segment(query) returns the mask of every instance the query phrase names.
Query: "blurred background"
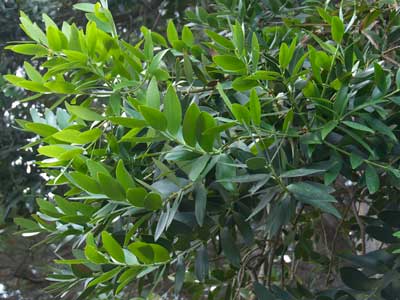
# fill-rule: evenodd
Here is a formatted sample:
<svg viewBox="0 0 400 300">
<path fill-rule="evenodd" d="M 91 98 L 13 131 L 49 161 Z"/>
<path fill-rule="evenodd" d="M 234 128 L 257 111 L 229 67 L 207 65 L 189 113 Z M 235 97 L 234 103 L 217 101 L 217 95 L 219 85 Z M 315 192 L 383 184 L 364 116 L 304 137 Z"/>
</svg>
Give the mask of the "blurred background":
<svg viewBox="0 0 400 300">
<path fill-rule="evenodd" d="M 30 109 L 42 110 L 45 106 L 49 107 L 54 99 L 48 98 L 42 98 L 36 101 L 22 102 L 20 100 L 30 96 L 24 90 L 12 87 L 5 82 L 2 75 L 7 74 L 21 74 L 24 57 L 3 49 L 7 43 L 26 39 L 25 35 L 19 26 L 19 12 L 23 11 L 34 21 L 41 25 L 42 13 L 48 14 L 59 26 L 63 21 L 74 22 L 80 26 L 84 25 L 84 13 L 73 10 L 73 5 L 79 2 L 94 2 L 96 1 L 46 0 L 0 0 L 0 137 L 0 299 L 53 299 L 42 290 L 47 284 L 44 274 L 49 271 L 49 263 L 52 259 L 51 250 L 40 244 L 38 238 L 28 239 L 15 234 L 17 229 L 13 222 L 14 217 L 25 217 L 35 212 L 35 199 L 38 195 L 52 192 L 47 187 L 43 186 L 42 175 L 33 162 L 34 154 L 20 148 L 32 141 L 31 137 L 16 127 L 15 119 L 23 119 L 27 117 Z M 191 5 L 193 1 L 165 0 L 109 0 L 109 5 L 120 33 L 126 41 L 134 42 L 140 38 L 140 26 L 144 25 L 159 32 L 164 32 L 167 19 L 173 19 L 179 23 L 187 6 Z"/>
</svg>

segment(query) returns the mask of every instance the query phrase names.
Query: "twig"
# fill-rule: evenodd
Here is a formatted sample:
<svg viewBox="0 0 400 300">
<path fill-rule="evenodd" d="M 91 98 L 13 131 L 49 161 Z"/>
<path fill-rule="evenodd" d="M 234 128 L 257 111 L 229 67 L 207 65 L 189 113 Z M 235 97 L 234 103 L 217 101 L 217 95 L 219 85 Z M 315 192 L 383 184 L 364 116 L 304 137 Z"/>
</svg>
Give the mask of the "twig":
<svg viewBox="0 0 400 300">
<path fill-rule="evenodd" d="M 355 204 L 354 200 L 352 203 L 352 209 L 358 225 L 359 225 L 360 229 L 360 233 L 362 246 L 361 252 L 364 256 L 366 252 L 366 240 L 365 227 L 361 219 L 358 214 Z"/>
</svg>

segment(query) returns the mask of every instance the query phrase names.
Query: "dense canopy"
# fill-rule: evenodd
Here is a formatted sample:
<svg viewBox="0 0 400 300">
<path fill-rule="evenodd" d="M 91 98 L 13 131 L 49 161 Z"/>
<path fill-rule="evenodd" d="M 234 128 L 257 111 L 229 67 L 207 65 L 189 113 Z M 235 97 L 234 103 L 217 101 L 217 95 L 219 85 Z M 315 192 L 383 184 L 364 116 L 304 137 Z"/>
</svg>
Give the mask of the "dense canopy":
<svg viewBox="0 0 400 300">
<path fill-rule="evenodd" d="M 17 120 L 22 129 L 40 137 L 24 147 L 37 153 L 37 165 L 46 173 L 52 192 L 36 200 L 40 210 L 31 219 L 15 218 L 25 234 L 39 233 L 46 236 L 45 242 L 55 245 L 57 269 L 48 278 L 55 283 L 48 290 L 64 296 L 77 292 L 80 299 L 110 299 L 111 295 L 126 299 L 255 299 L 398 299 L 400 278 L 395 233 L 399 228 L 400 146 L 398 138 L 400 79 L 398 49 L 400 22 L 397 4 L 389 1 L 326 1 L 218 1 L 186 11 L 187 24 L 179 28 L 170 19 L 164 34 L 142 26 L 134 44 L 122 38 L 106 2 L 78 3 L 74 8 L 85 13 L 87 22 L 83 27 L 64 21 L 60 27 L 46 14 L 39 26 L 21 11 L 20 23 L 29 40 L 5 48 L 29 57 L 24 63 L 25 77 L 6 75 L 5 80 L 33 93 L 22 101 L 37 101 L 49 95 L 57 96 L 46 110 L 30 109 L 31 119 Z"/>
</svg>

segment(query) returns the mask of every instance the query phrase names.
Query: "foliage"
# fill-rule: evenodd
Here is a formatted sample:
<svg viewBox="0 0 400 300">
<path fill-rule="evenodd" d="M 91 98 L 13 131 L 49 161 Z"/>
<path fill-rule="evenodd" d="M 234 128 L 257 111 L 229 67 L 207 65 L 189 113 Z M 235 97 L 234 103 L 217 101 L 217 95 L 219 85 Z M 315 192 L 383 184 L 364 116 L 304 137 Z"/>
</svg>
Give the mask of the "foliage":
<svg viewBox="0 0 400 300">
<path fill-rule="evenodd" d="M 34 166 L 34 153 L 21 149 L 30 135 L 20 130 L 15 130 L 15 118 L 24 119 L 29 117 L 29 110 L 34 108 L 42 111 L 45 105 L 49 107 L 57 100 L 57 96 L 51 95 L 45 95 L 37 102 L 32 100 L 29 106 L 25 103 L 21 105 L 16 105 L 19 100 L 28 96 L 27 92 L 17 87 L 7 86 L 4 79 L 0 77 L 0 87 L 1 93 L 0 112 L 2 116 L 0 123 L 0 142 L 2 146 L 0 153 L 1 162 L 0 181 L 0 224 L 7 224 L 16 216 L 26 216 L 36 211 L 35 198 L 52 190 L 43 186 L 40 176 L 40 171 Z M 66 20 L 74 22 L 79 25 L 86 21 L 84 13 L 71 9 L 75 1 L 23 0 L 9 0 L 0 2 L 0 11 L 2 15 L 0 22 L 0 43 L 2 49 L 7 42 L 26 39 L 26 35 L 14 20 L 18 20 L 20 10 L 31 16 L 33 22 L 41 22 L 42 16 L 47 15 L 57 24 L 61 25 Z M 190 0 L 184 2 L 175 0 L 165 1 L 156 0 L 148 1 L 115 0 L 110 3 L 113 11 L 116 25 L 121 35 L 128 41 L 137 41 L 140 25 L 145 24 L 153 28 L 160 28 L 167 18 L 174 18 L 179 21 L 177 15 L 181 15 L 185 7 L 190 4 Z M 24 56 L 10 51 L 0 51 L 0 74 L 23 72 L 22 66 Z"/>
<path fill-rule="evenodd" d="M 56 187 L 57 196 L 38 199 L 40 211 L 32 217 L 36 220 L 15 219 L 25 232 L 48 233 L 47 242 L 72 249 L 71 255 L 56 261 L 61 267 L 48 278 L 56 282 L 50 290 L 64 294 L 79 285 L 83 286 L 79 299 L 113 294 L 151 299 L 180 297 L 194 299 L 237 299 L 255 296 L 259 299 L 395 299 L 399 293 L 399 258 L 393 251 L 396 240 L 392 233 L 399 229 L 398 189 L 400 181 L 398 137 L 400 77 L 396 43 L 400 26 L 396 6 L 378 1 L 343 2 L 339 8 L 328 1 L 324 7 L 317 1 L 237 1 L 220 0 L 207 11 L 200 7 L 187 12 L 188 24 L 178 31 L 173 22 L 169 22 L 164 36 L 142 26 L 142 39 L 136 44 L 127 43 L 119 36 L 106 1 L 94 5 L 81 3 L 74 7 L 85 12 L 88 22 L 84 30 L 65 22 L 61 28 L 45 17 L 45 32 L 21 12 L 22 27 L 32 41 L 6 47 L 15 52 L 32 56 L 33 65 L 24 63 L 27 79 L 8 74 L 5 78 L 14 85 L 36 93 L 35 97 L 57 94 L 59 99 L 42 116 L 34 114 L 32 121 L 19 120 L 20 127 L 41 137 L 30 147 L 37 147 L 38 164 L 51 177 L 47 184 Z M 373 241 L 382 243 L 375 248 Z"/>
</svg>

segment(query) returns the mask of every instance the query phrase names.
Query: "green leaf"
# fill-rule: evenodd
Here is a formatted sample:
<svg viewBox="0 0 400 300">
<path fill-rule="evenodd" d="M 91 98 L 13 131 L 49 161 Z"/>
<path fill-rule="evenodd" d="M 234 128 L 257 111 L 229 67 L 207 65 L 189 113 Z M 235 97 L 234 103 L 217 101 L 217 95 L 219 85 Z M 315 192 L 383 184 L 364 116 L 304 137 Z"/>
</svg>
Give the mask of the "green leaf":
<svg viewBox="0 0 400 300">
<path fill-rule="evenodd" d="M 157 130 L 163 131 L 167 129 L 167 120 L 164 114 L 157 109 L 146 106 L 140 106 L 140 111 L 142 114 L 144 118 L 148 123 L 152 127 Z"/>
<path fill-rule="evenodd" d="M 374 63 L 374 67 L 375 81 L 376 86 L 378 87 L 381 92 L 385 92 L 387 88 L 386 79 L 385 74 L 383 69 L 378 63 Z"/>
<path fill-rule="evenodd" d="M 364 161 L 364 159 L 360 156 L 354 152 L 353 151 L 350 155 L 350 160 L 351 166 L 353 170 L 359 167 Z"/>
<path fill-rule="evenodd" d="M 24 68 L 26 73 L 31 80 L 42 84 L 44 83 L 44 80 L 40 73 L 30 64 L 28 62 L 24 62 Z"/>
<path fill-rule="evenodd" d="M 152 192 L 151 192 L 147 194 L 145 200 L 144 199 L 145 208 L 155 211 L 161 209 L 162 207 L 162 199 L 160 195 L 160 194 Z"/>
<path fill-rule="evenodd" d="M 322 169 L 314 169 L 301 168 L 297 169 L 288 171 L 285 172 L 280 175 L 281 178 L 290 178 L 307 176 L 312 175 L 318 173 L 324 172 L 326 170 Z"/>
<path fill-rule="evenodd" d="M 376 279 L 371 279 L 369 278 L 360 271 L 355 268 L 349 267 L 344 267 L 340 269 L 340 275 L 342 280 L 344 284 L 352 289 L 362 291 L 368 291 L 372 290 L 376 287 L 378 283 Z"/>
<path fill-rule="evenodd" d="M 252 48 L 251 52 L 252 62 L 253 71 L 255 72 L 257 69 L 260 56 L 260 49 L 258 40 L 257 36 L 255 32 L 253 32 L 252 37 L 252 43 L 251 41 Z"/>
<path fill-rule="evenodd" d="M 14 75 L 5 75 L 4 78 L 8 81 L 14 85 L 30 91 L 42 93 L 50 91 L 44 86 L 44 84 L 32 81 L 25 80 L 24 78 L 18 77 Z"/>
<path fill-rule="evenodd" d="M 232 104 L 224 91 L 224 90 L 221 84 L 219 82 L 217 85 L 217 89 L 219 92 L 227 108 L 231 111 L 232 111 Z"/>
<path fill-rule="evenodd" d="M 20 15 L 21 27 L 28 36 L 33 40 L 39 43 L 43 43 L 43 44 L 47 45 L 47 40 L 46 36 L 36 23 L 32 23 L 28 16 L 20 10 Z"/>
<path fill-rule="evenodd" d="M 329 134 L 331 132 L 337 127 L 338 123 L 337 121 L 333 120 L 331 120 L 324 125 L 321 130 L 321 135 L 322 139 L 325 139 Z"/>
<path fill-rule="evenodd" d="M 125 190 L 127 190 L 131 188 L 134 188 L 136 185 L 134 181 L 129 173 L 126 169 L 122 160 L 119 160 L 116 170 L 116 178 Z"/>
<path fill-rule="evenodd" d="M 168 21 L 167 30 L 167 36 L 169 43 L 173 46 L 175 42 L 179 40 L 179 38 L 178 33 L 174 24 L 172 20 L 170 20 Z"/>
<path fill-rule="evenodd" d="M 279 56 L 279 64 L 281 68 L 281 69 L 285 69 L 289 64 L 291 59 L 289 56 L 289 48 L 287 44 L 286 43 L 282 43 L 280 47 Z"/>
<path fill-rule="evenodd" d="M 95 194 L 101 194 L 101 190 L 99 185 L 97 181 L 86 175 L 79 172 L 72 172 L 68 174 L 72 179 L 72 183 L 77 186 L 81 189 L 87 192 Z"/>
<path fill-rule="evenodd" d="M 241 25 L 237 20 L 232 27 L 233 34 L 232 32 L 232 34 L 233 42 L 240 56 L 242 56 L 245 49 L 245 37 L 242 26 Z"/>
<path fill-rule="evenodd" d="M 143 26 L 142 25 L 141 30 L 144 36 L 144 48 L 143 52 L 145 56 L 147 61 L 151 61 L 154 55 L 154 47 L 151 32 L 150 30 Z"/>
<path fill-rule="evenodd" d="M 185 51 L 184 56 L 184 61 L 183 59 L 184 67 L 184 71 L 186 78 L 189 83 L 193 82 L 193 69 L 191 61 L 189 56 Z"/>
<path fill-rule="evenodd" d="M 141 242 L 138 241 L 133 243 L 128 246 L 128 249 L 142 262 L 146 264 L 161 263 L 166 262 L 170 260 L 170 256 L 168 250 L 161 246 L 157 244 Z"/>
<path fill-rule="evenodd" d="M 159 109 L 160 107 L 160 94 L 156 77 L 152 77 L 152 78 L 148 86 L 146 94 L 146 100 L 147 106 L 151 107 L 152 108 Z"/>
<path fill-rule="evenodd" d="M 327 192 L 327 190 L 318 185 L 302 182 L 297 182 L 299 183 L 294 183 L 287 186 L 287 190 L 293 194 L 296 199 L 306 204 L 319 208 L 323 211 L 334 215 L 339 218 L 341 218 L 340 213 L 336 209 L 331 203 L 336 202 L 336 199 Z"/>
<path fill-rule="evenodd" d="M 239 59 L 235 56 L 229 55 L 218 55 L 213 57 L 213 61 L 220 67 L 225 70 L 231 72 L 235 72 L 242 73 L 246 71 L 246 64 Z"/>
<path fill-rule="evenodd" d="M 108 120 L 115 124 L 120 125 L 127 128 L 141 128 L 146 126 L 147 124 L 145 120 L 136 119 L 132 118 L 120 117 L 109 117 Z"/>
<path fill-rule="evenodd" d="M 272 71 L 259 70 L 250 75 L 245 78 L 252 80 L 259 80 L 272 81 L 276 80 L 281 76 L 279 73 Z"/>
<path fill-rule="evenodd" d="M 333 105 L 334 110 L 337 114 L 339 118 L 342 117 L 347 108 L 349 99 L 348 90 L 348 86 L 346 85 L 342 85 L 338 92 L 336 96 L 336 99 Z"/>
<path fill-rule="evenodd" d="M 192 47 L 194 44 L 194 37 L 192 32 L 188 26 L 187 28 L 186 24 L 183 28 L 182 33 L 182 40 L 188 47 Z"/>
<path fill-rule="evenodd" d="M 250 93 L 249 106 L 250 116 L 252 121 L 254 125 L 259 126 L 261 123 L 261 107 L 259 99 L 257 93 L 255 89 L 252 89 Z"/>
<path fill-rule="evenodd" d="M 62 81 L 51 81 L 45 83 L 44 86 L 50 90 L 50 91 L 61 94 L 71 94 L 75 92 L 75 86 L 72 84 L 68 82 Z"/>
<path fill-rule="evenodd" d="M 186 143 L 187 144 L 192 147 L 195 147 L 196 145 L 197 140 L 196 135 L 197 130 L 196 127 L 197 121 L 200 114 L 200 110 L 195 102 L 192 102 L 188 108 L 185 114 L 183 122 L 183 130 L 182 128 L 183 137 Z"/>
<path fill-rule="evenodd" d="M 200 282 L 204 282 L 207 277 L 208 277 L 209 269 L 209 264 L 208 253 L 207 248 L 203 245 L 198 248 L 196 252 L 195 265 L 194 270 L 195 268 L 195 274 L 197 278 Z"/>
<path fill-rule="evenodd" d="M 235 49 L 235 47 L 232 42 L 228 39 L 210 30 L 206 29 L 205 31 L 208 36 L 215 42 L 221 46 L 228 49 Z"/>
<path fill-rule="evenodd" d="M 167 88 L 167 92 L 164 99 L 164 113 L 168 123 L 168 129 L 171 134 L 176 135 L 180 127 L 182 119 L 182 113 L 181 104 L 173 86 L 171 85 Z"/>
<path fill-rule="evenodd" d="M 97 176 L 101 189 L 105 195 L 109 197 L 111 199 L 117 201 L 124 201 L 125 199 L 125 192 L 119 182 L 113 178 L 102 173 L 98 173 Z"/>
<path fill-rule="evenodd" d="M 67 110 L 72 114 L 83 120 L 90 121 L 99 121 L 104 120 L 104 117 L 103 117 L 97 113 L 87 108 L 82 106 L 72 105 L 65 103 Z"/>
<path fill-rule="evenodd" d="M 103 264 L 108 263 L 108 259 L 100 252 L 94 246 L 90 245 L 86 245 L 85 250 L 84 250 L 86 258 L 91 262 L 97 264 Z"/>
<path fill-rule="evenodd" d="M 275 300 L 276 298 L 268 289 L 259 283 L 258 282 L 254 282 L 253 287 L 254 287 L 254 291 L 258 299 L 259 300 Z"/>
<path fill-rule="evenodd" d="M 207 190 L 204 185 L 204 184 L 200 183 L 196 183 L 194 188 L 195 200 L 195 215 L 197 222 L 201 228 L 203 226 L 204 220 L 206 214 L 207 194 Z"/>
<path fill-rule="evenodd" d="M 47 32 L 46 34 L 49 45 L 50 48 L 55 51 L 59 51 L 62 50 L 63 46 L 63 42 L 61 36 L 60 37 L 60 32 L 56 27 L 52 26 L 51 26 L 47 28 Z"/>
<path fill-rule="evenodd" d="M 182 289 L 185 278 L 185 272 L 186 270 L 184 262 L 182 255 L 181 255 L 177 257 L 176 272 L 175 277 L 174 290 L 175 294 L 179 294 L 179 293 L 181 290 Z"/>
<path fill-rule="evenodd" d="M 47 55 L 48 54 L 48 50 L 44 47 L 40 45 L 36 44 L 22 44 L 18 45 L 9 46 L 5 47 L 5 49 L 13 51 L 13 52 L 25 55 L 32 55 L 38 57 L 42 57 Z"/>
<path fill-rule="evenodd" d="M 338 16 L 334 16 L 331 20 L 331 32 L 333 40 L 339 44 L 341 43 L 345 30 L 344 25 L 342 21 Z"/>
<path fill-rule="evenodd" d="M 129 188 L 127 191 L 127 195 L 126 195 L 129 202 L 133 205 L 137 207 L 145 207 L 145 199 L 147 195 L 147 193 L 145 189 L 141 187 L 137 187 L 133 188 Z"/>
<path fill-rule="evenodd" d="M 396 81 L 396 85 L 397 89 L 400 89 L 400 67 L 396 73 L 396 77 L 395 79 Z"/>
<path fill-rule="evenodd" d="M 86 159 L 86 164 L 92 177 L 93 177 L 97 178 L 97 174 L 100 173 L 101 173 L 107 176 L 111 177 L 111 175 L 105 166 L 100 162 L 89 159 L 87 161 Z"/>
<path fill-rule="evenodd" d="M 83 132 L 81 132 L 77 130 L 71 129 L 64 129 L 52 135 L 52 137 L 58 140 L 70 143 L 77 144 L 81 144 L 81 145 L 93 142 L 97 140 L 102 134 L 102 130 L 98 128 L 96 128 Z"/>
<path fill-rule="evenodd" d="M 191 181 L 196 181 L 199 177 L 206 166 L 210 158 L 210 156 L 206 154 L 194 160 L 193 161 L 190 166 L 190 170 L 188 176 Z"/>
<path fill-rule="evenodd" d="M 46 146 L 43 146 L 38 149 L 38 152 L 43 155 L 50 157 L 56 158 L 61 161 L 64 160 L 70 160 L 72 159 L 83 152 L 83 149 L 67 145 L 50 145 Z"/>
<path fill-rule="evenodd" d="M 89 282 L 87 286 L 88 288 L 93 287 L 101 283 L 106 282 L 110 280 L 116 276 L 121 270 L 121 267 L 116 267 L 107 272 L 103 273 L 98 277 Z M 79 300 L 78 297 L 77 300 Z"/>
<path fill-rule="evenodd" d="M 222 250 L 224 254 L 231 264 L 237 268 L 241 267 L 240 266 L 240 254 L 239 250 L 236 245 L 232 236 L 230 229 L 226 227 L 222 230 L 221 235 L 221 242 Z"/>
<path fill-rule="evenodd" d="M 73 7 L 74 9 L 79 10 L 86 12 L 91 12 L 91 13 L 95 12 L 95 5 L 91 3 L 76 3 L 78 4 L 74 4 Z"/>
<path fill-rule="evenodd" d="M 37 134 L 44 137 L 47 137 L 57 133 L 58 131 L 57 129 L 47 124 L 37 123 L 29 123 L 25 124 L 24 128 L 29 131 Z"/>
<path fill-rule="evenodd" d="M 266 165 L 267 162 L 265 158 L 261 157 L 253 157 L 248 159 L 247 158 L 246 163 L 247 167 L 251 170 L 257 170 L 264 169 Z"/>
<path fill-rule="evenodd" d="M 250 123 L 250 119 L 251 117 L 249 112 L 247 108 L 244 106 L 237 103 L 233 103 L 235 104 L 232 104 L 232 112 L 237 121 L 238 121 L 243 124 L 249 125 Z"/>
<path fill-rule="evenodd" d="M 370 165 L 367 165 L 365 172 L 365 178 L 367 187 L 370 194 L 374 194 L 375 193 L 379 190 L 380 184 L 380 180 L 377 172 L 375 168 Z"/>
<path fill-rule="evenodd" d="M 258 86 L 258 82 L 254 80 L 249 79 L 246 77 L 239 77 L 235 79 L 232 84 L 232 88 L 236 90 L 237 91 L 246 91 Z"/>
<path fill-rule="evenodd" d="M 350 121 L 342 121 L 342 123 L 351 128 L 362 131 L 372 133 L 376 133 L 372 129 L 362 124 Z"/>
<path fill-rule="evenodd" d="M 236 169 L 234 165 L 233 166 L 234 162 L 231 157 L 225 154 L 221 154 L 217 163 L 216 167 L 216 171 L 215 175 L 217 180 L 221 182 L 225 189 L 229 191 L 233 191 L 236 189 L 236 185 L 231 181 L 231 179 L 236 177 Z"/>
<path fill-rule="evenodd" d="M 103 246 L 109 255 L 118 262 L 123 263 L 125 262 L 125 256 L 122 248 L 118 242 L 113 238 L 111 234 L 105 231 L 103 231 L 101 235 L 103 244 Z"/>
<path fill-rule="evenodd" d="M 213 150 L 213 146 L 215 138 L 215 134 L 204 134 L 205 131 L 210 128 L 215 127 L 216 123 L 214 119 L 209 113 L 205 112 L 201 112 L 198 117 L 196 123 L 195 127 L 196 129 L 196 137 L 199 144 L 204 150 L 208 152 L 212 152 Z"/>
</svg>

